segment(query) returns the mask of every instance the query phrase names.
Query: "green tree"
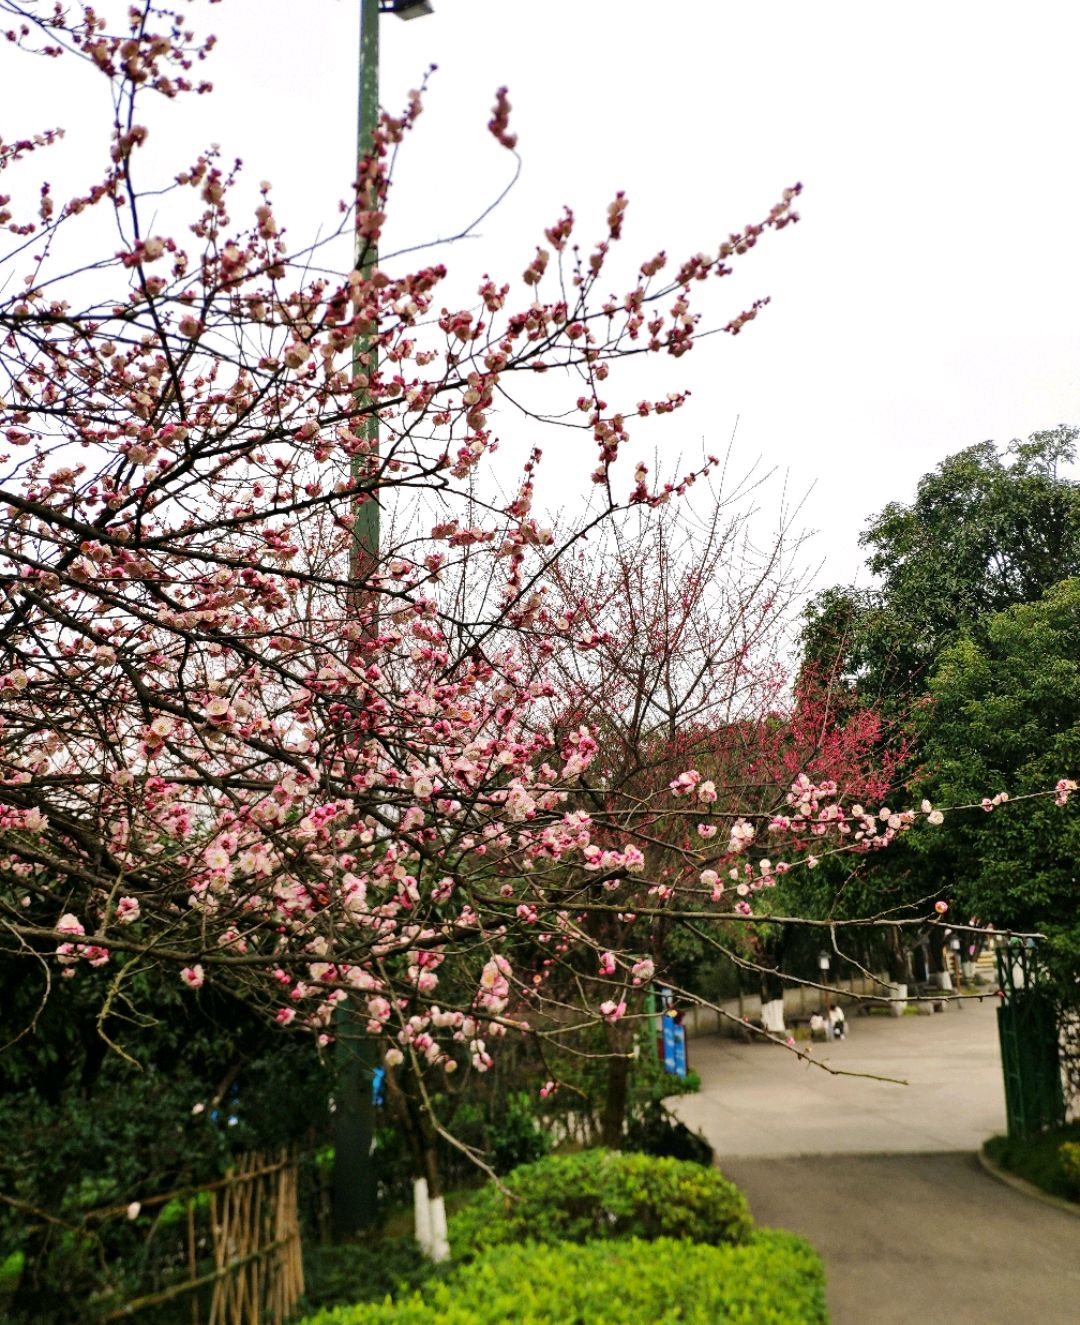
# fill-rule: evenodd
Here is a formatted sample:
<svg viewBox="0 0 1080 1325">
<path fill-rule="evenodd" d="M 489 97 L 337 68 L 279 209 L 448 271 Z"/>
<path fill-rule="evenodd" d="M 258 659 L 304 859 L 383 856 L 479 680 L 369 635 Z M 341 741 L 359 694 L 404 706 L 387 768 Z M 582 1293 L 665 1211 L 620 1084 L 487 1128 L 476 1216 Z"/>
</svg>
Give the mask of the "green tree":
<svg viewBox="0 0 1080 1325">
<path fill-rule="evenodd" d="M 1075 458 L 1078 429 L 1062 425 L 999 450 L 992 442 L 979 443 L 950 457 L 921 479 L 911 504 L 892 502 L 869 522 L 859 541 L 868 551 L 866 567 L 878 579 L 873 589 L 839 586 L 824 590 L 809 607 L 804 635 L 804 661 L 858 689 L 864 698 L 897 707 L 922 693 L 941 653 L 965 630 L 979 631 L 983 619 L 1016 603 L 1036 601 L 1058 581 L 1080 574 L 1080 486 L 1061 472 Z"/>
<path fill-rule="evenodd" d="M 953 771 L 938 778 L 935 769 L 946 753 L 939 712 L 928 696 L 932 676 L 942 686 L 946 669 L 991 647 L 988 632 L 1001 629 L 997 615 L 1017 604 L 1037 603 L 1060 581 L 1080 575 L 1080 485 L 1062 472 L 1075 458 L 1079 429 L 1062 425 L 1000 449 L 989 441 L 951 456 L 921 479 L 911 503 L 891 503 L 869 521 L 860 541 L 867 551 L 866 568 L 877 579 L 872 587 L 834 586 L 820 593 L 808 608 L 803 636 L 803 671 L 825 680 L 837 701 L 853 709 L 873 707 L 885 720 L 886 740 L 908 742 L 897 769 L 898 781 L 922 783 L 935 804 L 981 797 L 1002 788 L 1030 787 L 1050 785 L 1076 765 L 1061 751 L 1050 752 L 1039 770 L 988 766 L 972 757 L 965 716 L 952 712 Z M 996 924 L 1042 923 L 1049 913 L 1005 905 L 1004 896 L 987 894 L 986 878 L 1004 879 L 1015 861 L 1004 843 L 1009 832 L 1022 839 L 1054 819 L 1055 807 L 1041 802 L 1036 809 L 1011 811 L 990 826 L 980 822 L 965 829 L 964 842 L 931 831 L 905 839 L 876 861 L 871 875 L 853 870 L 851 860 L 825 862 L 812 881 L 794 877 L 787 885 L 791 906 L 821 915 L 866 916 L 905 904 L 913 906 L 943 890 L 966 896 L 976 852 L 984 884 L 972 886 L 966 906 Z M 899 949 L 886 953 L 895 977 L 901 978 L 905 958 Z M 1006 740 L 1008 723 L 1022 720 L 999 711 L 997 739 Z M 1023 741 L 1022 723 L 1011 737 Z M 1029 884 L 1033 899 L 1042 884 Z"/>
<path fill-rule="evenodd" d="M 1013 606 L 984 620 L 978 639 L 968 635 L 943 653 L 929 684 L 933 703 L 922 719 L 927 762 L 933 771 L 933 794 L 944 803 L 971 802 L 1006 787 L 1012 796 L 1043 790 L 1080 769 L 1080 579 L 1074 577 L 1051 588 L 1038 602 Z M 941 842 L 953 858 L 952 878 L 958 908 L 1001 926 L 1044 931 L 1060 975 L 1071 984 L 1080 965 L 1080 888 L 1077 883 L 1080 854 L 1080 818 L 1073 803 L 1063 808 L 1044 797 L 972 821 L 969 815 L 947 820 Z"/>
</svg>

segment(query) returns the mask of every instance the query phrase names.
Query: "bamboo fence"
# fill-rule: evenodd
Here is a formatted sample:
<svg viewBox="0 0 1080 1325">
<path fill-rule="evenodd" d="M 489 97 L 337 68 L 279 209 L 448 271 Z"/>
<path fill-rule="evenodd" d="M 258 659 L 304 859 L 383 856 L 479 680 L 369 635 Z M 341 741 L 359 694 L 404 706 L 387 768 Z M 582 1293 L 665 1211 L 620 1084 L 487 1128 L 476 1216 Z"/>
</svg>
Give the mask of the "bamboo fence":
<svg viewBox="0 0 1080 1325">
<path fill-rule="evenodd" d="M 284 1325 L 295 1310 L 304 1289 L 298 1203 L 298 1172 L 296 1159 L 283 1152 L 273 1159 L 254 1152 L 239 1157 L 232 1172 L 216 1182 L 150 1199 L 143 1205 L 157 1205 L 180 1198 L 187 1202 L 187 1279 L 133 1300 L 105 1315 L 104 1321 L 128 1319 L 139 1312 L 190 1295 L 191 1325 L 204 1325 L 203 1289 L 210 1289 L 205 1325 Z M 199 1236 L 197 1199 L 203 1192 L 209 1195 L 209 1238 Z M 200 1270 L 200 1249 L 209 1240 L 213 1269 Z"/>
</svg>

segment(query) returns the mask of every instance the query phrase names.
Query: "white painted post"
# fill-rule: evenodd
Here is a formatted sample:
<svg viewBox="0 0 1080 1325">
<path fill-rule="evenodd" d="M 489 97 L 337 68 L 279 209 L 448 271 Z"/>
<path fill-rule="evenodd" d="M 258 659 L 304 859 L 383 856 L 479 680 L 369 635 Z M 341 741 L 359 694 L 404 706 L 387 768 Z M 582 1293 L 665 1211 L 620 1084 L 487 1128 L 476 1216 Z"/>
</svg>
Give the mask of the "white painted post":
<svg viewBox="0 0 1080 1325">
<path fill-rule="evenodd" d="M 427 1179 L 423 1177 L 414 1178 L 414 1228 L 416 1241 L 426 1255 L 431 1256 L 432 1252 L 431 1204 L 429 1200 Z"/>
<path fill-rule="evenodd" d="M 429 1255 L 434 1262 L 441 1263 L 450 1258 L 450 1250 L 444 1197 L 440 1195 L 430 1200 L 429 1209 L 429 1230 L 430 1238 Z"/>
</svg>

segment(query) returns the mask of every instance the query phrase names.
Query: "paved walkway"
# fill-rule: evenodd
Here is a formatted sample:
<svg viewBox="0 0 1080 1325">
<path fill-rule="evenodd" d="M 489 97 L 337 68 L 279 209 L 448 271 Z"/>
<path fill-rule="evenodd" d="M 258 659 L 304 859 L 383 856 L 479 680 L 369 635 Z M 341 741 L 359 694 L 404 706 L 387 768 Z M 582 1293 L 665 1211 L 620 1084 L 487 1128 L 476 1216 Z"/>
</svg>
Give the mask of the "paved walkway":
<svg viewBox="0 0 1080 1325">
<path fill-rule="evenodd" d="M 825 1259 L 831 1325 L 1076 1325 L 1080 1320 L 1080 1218 L 1036 1202 L 984 1173 L 973 1154 L 847 1155 L 722 1161 L 722 1169 L 747 1194 L 753 1215 L 760 1224 L 791 1229 L 807 1237 Z"/>
<path fill-rule="evenodd" d="M 1080 1218 L 1043 1205 L 996 1181 L 980 1168 L 974 1153 L 988 1135 L 1005 1130 L 1004 1105 L 993 998 L 929 1017 L 850 1018 L 848 1040 L 814 1046 L 814 1056 L 834 1067 L 905 1079 L 906 1087 L 858 1077 L 837 1077 L 799 1063 L 779 1048 L 712 1037 L 689 1042 L 690 1065 L 702 1075 L 702 1093 L 670 1102 L 683 1121 L 703 1131 L 718 1152 L 720 1166 L 746 1193 L 758 1223 L 796 1230 L 807 1237 L 826 1259 L 831 1325 L 1080 1325 Z"/>
<path fill-rule="evenodd" d="M 688 1047 L 689 1065 L 702 1076 L 702 1093 L 669 1101 L 680 1118 L 695 1130 L 702 1129 L 720 1156 L 776 1155 L 976 1150 L 987 1136 L 1005 1129 L 1004 1098 L 995 1019 L 996 999 L 990 996 L 931 1016 L 849 1017 L 846 1040 L 812 1045 L 814 1057 L 834 1068 L 905 1080 L 907 1085 L 856 1077 L 836 1076 L 799 1062 L 783 1048 L 758 1041 L 746 1044 L 716 1036 L 690 1040 Z"/>
</svg>

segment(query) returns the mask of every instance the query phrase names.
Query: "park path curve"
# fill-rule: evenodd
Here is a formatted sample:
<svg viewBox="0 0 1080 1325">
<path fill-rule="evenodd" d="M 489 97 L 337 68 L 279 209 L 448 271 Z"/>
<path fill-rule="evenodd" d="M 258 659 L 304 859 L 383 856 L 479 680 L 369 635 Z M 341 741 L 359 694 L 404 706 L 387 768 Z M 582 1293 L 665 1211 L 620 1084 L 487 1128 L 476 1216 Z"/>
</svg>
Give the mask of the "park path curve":
<svg viewBox="0 0 1080 1325">
<path fill-rule="evenodd" d="M 1005 1130 L 1004 1101 L 992 996 L 934 1016 L 850 1019 L 847 1040 L 814 1047 L 815 1056 L 840 1069 L 904 1079 L 905 1087 L 866 1077 L 835 1076 L 801 1065 L 780 1048 L 713 1037 L 690 1041 L 690 1065 L 702 1075 L 701 1093 L 668 1102 L 685 1122 L 704 1133 L 716 1150 L 720 1167 L 745 1191 L 757 1222 L 802 1233 L 824 1255 L 833 1325 L 1080 1325 L 1080 1219 L 1023 1195 L 985 1173 L 974 1154 L 988 1135 Z"/>
<path fill-rule="evenodd" d="M 1080 1218 L 1027 1197 L 987 1174 L 972 1153 L 804 1156 L 788 1158 L 720 1160 L 723 1171 L 746 1193 L 756 1222 L 802 1233 L 825 1260 L 831 1325 L 1076 1325 L 1080 1322 Z"/>
</svg>

